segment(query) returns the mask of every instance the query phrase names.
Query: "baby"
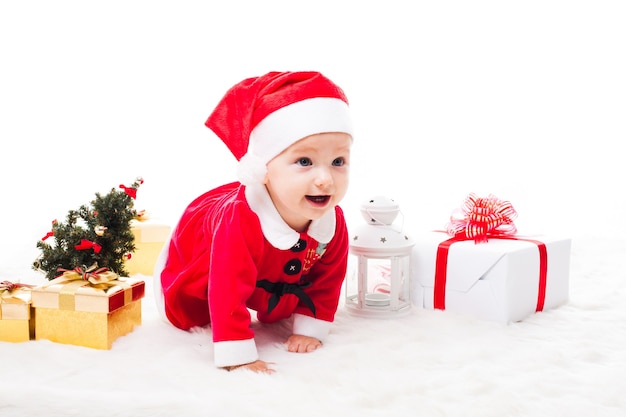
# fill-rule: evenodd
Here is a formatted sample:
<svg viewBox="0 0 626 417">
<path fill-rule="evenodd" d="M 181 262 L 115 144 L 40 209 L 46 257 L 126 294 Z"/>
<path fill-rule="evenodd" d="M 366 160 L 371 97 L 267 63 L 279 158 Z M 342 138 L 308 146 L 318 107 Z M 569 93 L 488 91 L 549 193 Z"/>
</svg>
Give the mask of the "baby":
<svg viewBox="0 0 626 417">
<path fill-rule="evenodd" d="M 238 181 L 217 187 L 196 198 L 185 210 L 163 250 L 155 268 L 155 287 L 159 309 L 170 323 L 181 329 L 211 325 L 215 365 L 230 370 L 241 367 L 257 372 L 275 372 L 270 363 L 260 359 L 255 344 L 250 310 L 254 311 L 260 322 L 268 323 L 293 317 L 293 333 L 286 342 L 289 352 L 307 353 L 321 347 L 335 316 L 347 267 L 348 237 L 344 214 L 338 205 L 348 189 L 352 129 L 347 98 L 342 90 L 319 72 L 271 72 L 262 76 L 246 79 L 229 89 L 205 123 L 225 144 L 238 160 Z"/>
</svg>

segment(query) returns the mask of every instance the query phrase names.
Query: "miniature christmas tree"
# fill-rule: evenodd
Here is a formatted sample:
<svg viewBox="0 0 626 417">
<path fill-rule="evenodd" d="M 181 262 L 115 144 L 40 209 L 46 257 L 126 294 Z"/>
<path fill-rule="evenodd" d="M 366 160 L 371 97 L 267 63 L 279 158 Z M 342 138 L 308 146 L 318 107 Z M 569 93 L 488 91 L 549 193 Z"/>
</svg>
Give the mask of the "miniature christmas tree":
<svg viewBox="0 0 626 417">
<path fill-rule="evenodd" d="M 86 269 L 94 265 L 106 268 L 120 276 L 127 276 L 125 261 L 135 249 L 134 236 L 131 230 L 131 221 L 138 215 L 133 205 L 137 190 L 144 180 L 140 177 L 129 187 L 120 184 L 121 190 L 113 188 L 106 196 L 96 192 L 96 198 L 87 205 L 80 206 L 78 210 L 69 210 L 65 222 L 53 221 L 52 230 L 36 243 L 42 254 L 33 262 L 32 269 L 45 273 L 46 279 L 51 280 L 60 275 L 61 271 L 81 268 Z M 54 237 L 54 245 L 46 242 L 49 237 Z"/>
</svg>

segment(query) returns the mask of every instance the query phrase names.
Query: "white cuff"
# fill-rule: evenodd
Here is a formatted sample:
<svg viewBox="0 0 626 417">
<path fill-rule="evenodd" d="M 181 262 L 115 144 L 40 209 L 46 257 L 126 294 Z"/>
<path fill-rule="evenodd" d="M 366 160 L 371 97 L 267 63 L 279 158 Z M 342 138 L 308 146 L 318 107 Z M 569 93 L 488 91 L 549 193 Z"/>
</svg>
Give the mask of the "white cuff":
<svg viewBox="0 0 626 417">
<path fill-rule="evenodd" d="M 306 336 L 313 337 L 323 342 L 330 330 L 331 322 L 321 320 L 308 316 L 300 314 L 294 314 L 293 329 L 293 333 Z"/>
<path fill-rule="evenodd" d="M 214 362 L 217 367 L 240 365 L 250 363 L 255 361 L 259 358 L 254 339 L 248 339 L 246 340 L 226 341 L 218 342 L 214 342 Z"/>
</svg>

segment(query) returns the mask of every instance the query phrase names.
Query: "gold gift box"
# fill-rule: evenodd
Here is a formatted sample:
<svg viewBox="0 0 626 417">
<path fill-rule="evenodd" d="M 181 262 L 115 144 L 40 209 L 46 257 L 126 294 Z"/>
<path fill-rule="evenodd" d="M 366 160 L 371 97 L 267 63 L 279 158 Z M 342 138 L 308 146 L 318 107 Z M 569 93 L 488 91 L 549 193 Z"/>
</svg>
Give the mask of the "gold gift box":
<svg viewBox="0 0 626 417">
<path fill-rule="evenodd" d="M 31 302 L 31 293 L 24 291 L 9 297 L 4 297 L 0 298 L 0 341 L 11 342 L 22 342 L 31 340 L 35 338 L 34 311 Z"/>
<path fill-rule="evenodd" d="M 131 230 L 134 235 L 135 252 L 131 256 L 126 262 L 126 269 L 130 275 L 140 274 L 152 276 L 156 261 L 162 249 L 165 242 L 169 237 L 171 227 L 156 220 L 147 219 L 142 221 L 134 220 L 131 223 Z"/>
<path fill-rule="evenodd" d="M 117 278 L 120 283 L 105 290 L 87 285 L 77 287 L 72 282 L 40 286 L 32 289 L 32 304 L 35 309 L 35 340 L 44 339 L 59 343 L 75 345 L 105 350 L 111 349 L 115 340 L 129 333 L 137 326 L 141 324 L 141 300 L 145 294 L 145 281 L 131 278 Z"/>
</svg>

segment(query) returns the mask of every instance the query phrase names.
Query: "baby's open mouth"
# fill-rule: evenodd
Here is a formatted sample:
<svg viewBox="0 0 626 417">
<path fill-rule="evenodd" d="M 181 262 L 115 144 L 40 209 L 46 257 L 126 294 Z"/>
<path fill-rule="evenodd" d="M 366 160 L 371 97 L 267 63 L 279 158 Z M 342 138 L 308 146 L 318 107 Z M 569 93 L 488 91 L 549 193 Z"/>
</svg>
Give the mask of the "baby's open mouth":
<svg viewBox="0 0 626 417">
<path fill-rule="evenodd" d="M 326 203 L 330 198 L 330 196 L 324 195 L 322 196 L 306 196 L 307 199 L 312 202 L 317 204 Z"/>
</svg>

